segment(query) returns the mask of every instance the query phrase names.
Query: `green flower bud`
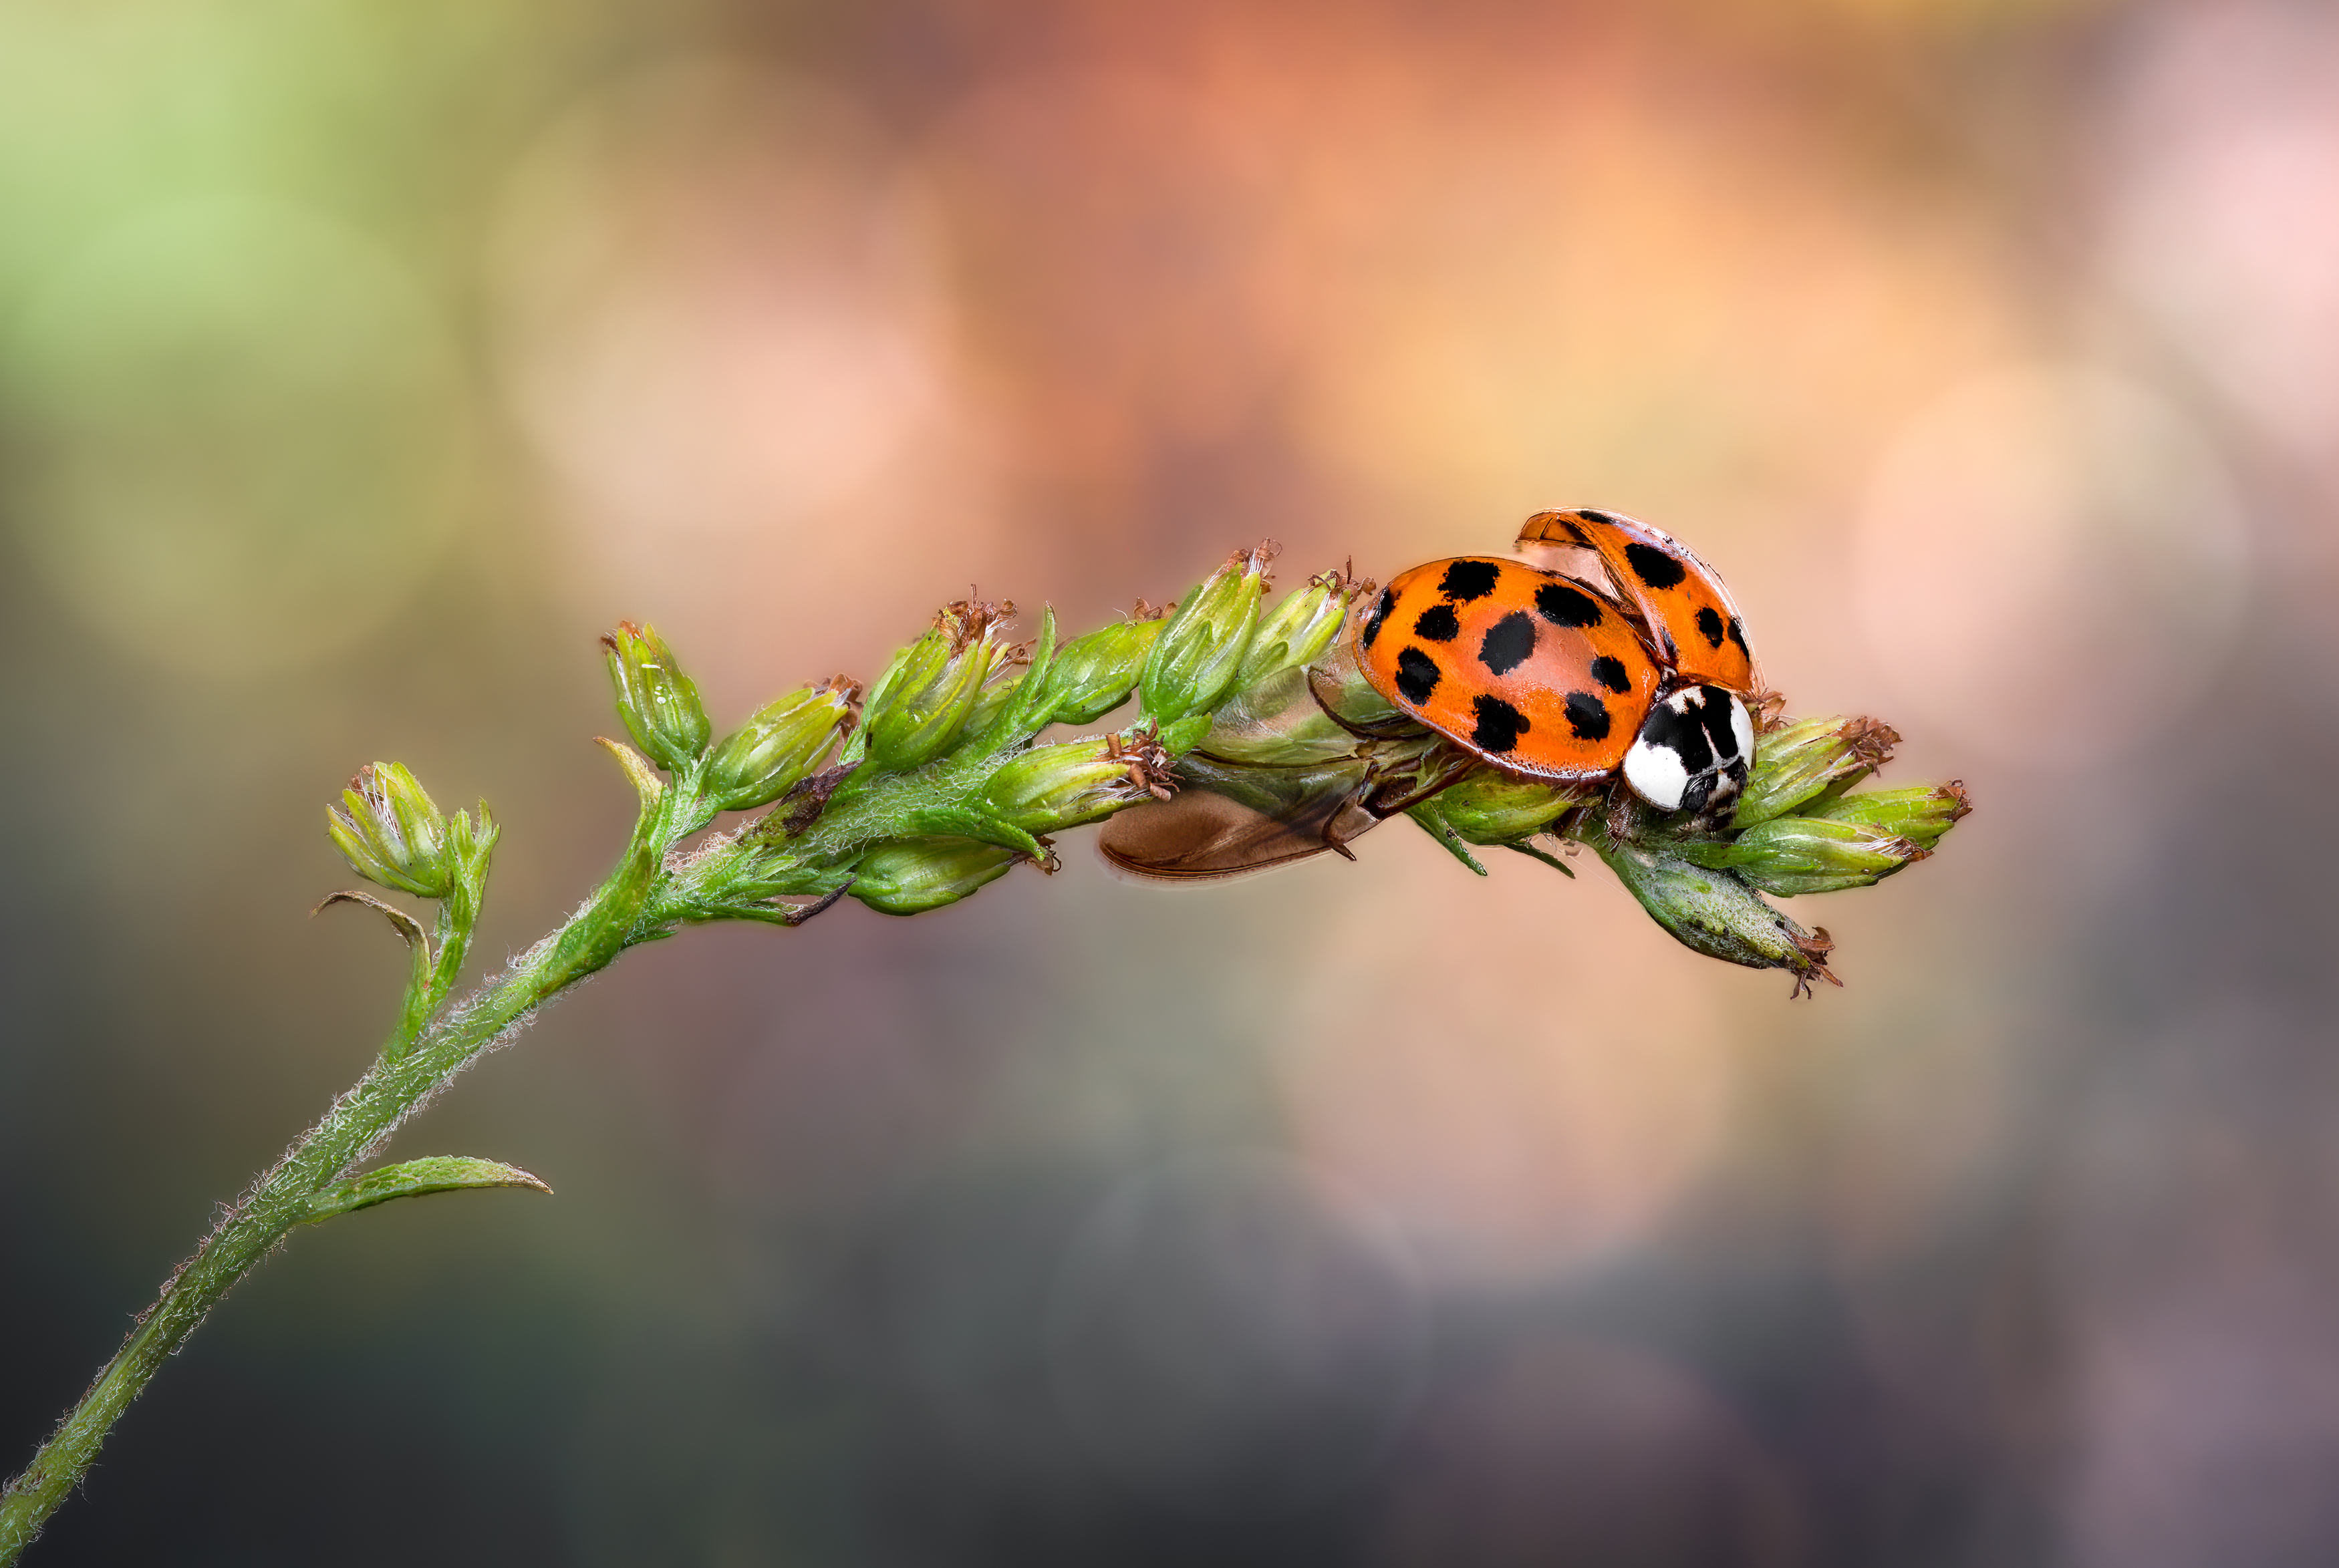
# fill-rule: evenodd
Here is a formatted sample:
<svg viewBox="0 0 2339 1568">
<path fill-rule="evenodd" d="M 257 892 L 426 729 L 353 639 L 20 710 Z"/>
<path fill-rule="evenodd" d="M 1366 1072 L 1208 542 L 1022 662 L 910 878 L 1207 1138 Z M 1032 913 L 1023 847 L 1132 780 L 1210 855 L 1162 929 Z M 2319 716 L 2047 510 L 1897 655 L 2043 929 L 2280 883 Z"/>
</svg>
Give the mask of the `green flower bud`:
<svg viewBox="0 0 2339 1568">
<path fill-rule="evenodd" d="M 1732 821 L 1737 827 L 1747 828 L 1770 821 L 1829 791 L 1848 788 L 1888 761 L 1900 737 L 1890 726 L 1871 718 L 1839 716 L 1797 721 L 1757 737 L 1756 757 Z"/>
<path fill-rule="evenodd" d="M 706 753 L 712 729 L 695 686 L 655 629 L 626 622 L 603 637 L 620 715 L 642 751 L 659 765 L 671 771 L 685 767 Z"/>
<path fill-rule="evenodd" d="M 1761 823 L 1726 843 L 1681 845 L 1681 854 L 1706 867 L 1731 869 L 1753 887 L 1781 897 L 1837 891 L 1869 885 L 1931 853 L 1910 840 L 1861 823 L 1791 815 Z"/>
<path fill-rule="evenodd" d="M 1028 672 L 992 682 L 982 689 L 971 707 L 961 733 L 962 736 L 982 735 L 1019 695 L 1030 676 Z"/>
<path fill-rule="evenodd" d="M 1805 820 L 1823 820 L 1856 824 L 1910 842 L 1926 853 L 1931 852 L 1952 825 L 1972 811 L 1969 793 L 1960 780 L 1939 785 L 1907 787 L 1843 795 L 1807 814 Z"/>
<path fill-rule="evenodd" d="M 329 806 L 327 832 L 357 873 L 382 886 L 428 898 L 444 898 L 456 887 L 460 858 L 449 851 L 449 824 L 410 771 L 400 764 L 375 763 L 360 770 L 342 794 L 340 806 Z M 469 823 L 463 822 L 463 846 L 472 847 Z"/>
<path fill-rule="evenodd" d="M 1464 840 L 1475 844 L 1514 843 L 1544 831 L 1564 814 L 1597 794 L 1591 786 L 1570 786 L 1511 777 L 1483 766 L 1432 798 L 1438 816 Z"/>
<path fill-rule="evenodd" d="M 1337 569 L 1314 577 L 1306 587 L 1292 593 L 1258 623 L 1234 682 L 1238 688 L 1245 688 L 1278 671 L 1308 664 L 1320 656 L 1330 644 L 1346 618 L 1350 596 L 1348 578 Z"/>
<path fill-rule="evenodd" d="M 1213 714 L 1207 709 L 1188 714 L 1185 717 L 1167 725 L 1155 725 L 1160 745 L 1174 756 L 1181 756 L 1195 748 L 1209 735 L 1213 724 Z"/>
<path fill-rule="evenodd" d="M 454 873 L 457 896 L 468 897 L 475 912 L 483 896 L 491 853 L 499 833 L 484 801 L 478 803 L 476 827 L 470 813 L 458 812 L 449 816 L 448 855 Z"/>
<path fill-rule="evenodd" d="M 722 810 L 747 810 L 775 801 L 797 781 L 814 772 L 827 757 L 834 743 L 852 729 L 859 685 L 840 675 L 822 687 L 798 689 L 765 706 L 716 747 L 709 762 L 706 781 L 709 800 Z"/>
<path fill-rule="evenodd" d="M 1415 722 L 1373 687 L 1357 661 L 1353 641 L 1337 642 L 1325 656 L 1309 666 L 1306 676 L 1312 700 L 1337 715 L 1348 725 L 1379 734 L 1405 728 Z"/>
<path fill-rule="evenodd" d="M 967 838 L 943 837 L 883 843 L 867 853 L 855 866 L 849 893 L 871 908 L 887 914 L 910 915 L 954 902 L 1004 874 L 1018 856 L 1015 851 Z"/>
<path fill-rule="evenodd" d="M 1815 978 L 1841 984 L 1824 965 L 1833 945 L 1824 929 L 1807 930 L 1769 905 L 1730 872 L 1702 867 L 1657 847 L 1620 843 L 1596 828 L 1586 840 L 1649 914 L 1679 942 L 1702 953 L 1746 967 L 1784 969 L 1795 977 L 1795 994 L 1808 993 Z"/>
<path fill-rule="evenodd" d="M 1212 716 L 1211 725 L 1199 748 L 1224 761 L 1269 766 L 1316 764 L 1356 754 L 1359 737 L 1333 720 L 1310 694 L 1308 668 L 1293 665 L 1241 686 Z"/>
<path fill-rule="evenodd" d="M 1253 638 L 1268 563 L 1276 548 L 1270 541 L 1256 548 L 1236 552 L 1218 573 L 1189 595 L 1153 646 L 1139 685 L 1147 716 L 1166 727 L 1194 714 L 1211 709 L 1234 684 Z"/>
<path fill-rule="evenodd" d="M 1086 725 L 1120 706 L 1136 688 L 1152 650 L 1168 622 L 1164 618 L 1140 618 L 1110 626 L 1074 640 L 1059 650 L 1046 677 L 1053 723 Z"/>
<path fill-rule="evenodd" d="M 1172 760 L 1153 733 L 1145 732 L 1124 740 L 1120 735 L 1032 749 L 1005 764 L 987 782 L 982 803 L 987 814 L 1022 831 L 1040 835 L 1100 820 L 1139 799 L 1169 798 L 1173 791 Z"/>
<path fill-rule="evenodd" d="M 1013 613 L 1013 605 L 969 600 L 953 602 L 938 613 L 933 628 L 892 661 L 869 695 L 864 719 L 867 760 L 881 769 L 895 773 L 915 769 L 941 755 L 959 738 L 990 680 L 1014 661 L 1018 651 L 1004 642 L 1000 628 Z"/>
</svg>

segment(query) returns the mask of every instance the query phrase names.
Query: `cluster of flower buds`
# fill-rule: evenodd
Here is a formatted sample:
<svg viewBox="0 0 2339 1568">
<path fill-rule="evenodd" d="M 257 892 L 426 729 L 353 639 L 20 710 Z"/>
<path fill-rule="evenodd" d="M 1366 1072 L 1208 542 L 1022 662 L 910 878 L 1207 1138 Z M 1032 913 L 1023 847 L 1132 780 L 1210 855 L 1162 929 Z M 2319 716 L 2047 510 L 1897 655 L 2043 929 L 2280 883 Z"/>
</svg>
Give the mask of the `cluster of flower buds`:
<svg viewBox="0 0 2339 1568">
<path fill-rule="evenodd" d="M 357 873 L 384 887 L 429 899 L 443 899 L 467 889 L 476 898 L 498 831 L 482 802 L 476 823 L 469 814 L 443 814 L 410 772 L 401 764 L 377 763 L 363 767 L 342 793 L 340 804 L 328 807 L 328 833 Z"/>
<path fill-rule="evenodd" d="M 1238 690 L 1252 688 L 1283 672 L 1309 665 L 1324 654 L 1343 625 L 1349 606 L 1359 591 L 1347 572 L 1335 569 L 1314 577 L 1303 589 L 1292 593 L 1258 623 L 1233 684 Z M 1271 543 L 1261 551 L 1272 550 Z"/>
<path fill-rule="evenodd" d="M 1321 573 L 1264 615 L 1259 603 L 1270 581 L 1267 568 L 1279 547 L 1268 540 L 1255 548 L 1236 552 L 1215 576 L 1195 591 L 1156 642 L 1140 688 L 1141 705 L 1172 754 L 1183 754 L 1208 735 L 1235 750 L 1266 748 L 1249 761 L 1297 760 L 1286 751 L 1324 756 L 1347 746 L 1331 734 L 1299 734 L 1318 711 L 1298 677 L 1331 648 L 1358 589 L 1344 570 Z"/>
<path fill-rule="evenodd" d="M 1017 752 L 988 776 L 970 814 L 988 830 L 1041 836 L 1101 820 L 1134 802 L 1168 796 L 1172 790 L 1172 759 L 1150 729 Z M 883 843 L 864 853 L 853 868 L 849 894 L 880 912 L 908 915 L 955 902 L 1003 874 L 1017 860 L 1035 858 L 1032 852 L 982 839 L 944 835 Z M 1044 836 L 1034 837 L 1042 867 L 1052 868 Z"/>
<path fill-rule="evenodd" d="M 1652 815 L 1597 784 L 1536 782 L 1479 763 L 1390 706 L 1337 640 L 1366 586 L 1330 571 L 1268 606 L 1273 541 L 1235 554 L 1182 599 L 1058 646 L 1052 611 L 1027 646 L 1004 634 L 1014 606 L 970 597 L 945 606 L 924 634 L 891 661 L 858 709 L 859 688 L 844 676 L 779 697 L 716 745 L 696 689 L 656 631 L 627 623 L 605 639 L 620 712 L 643 754 L 676 776 L 675 794 L 620 746 L 646 801 L 685 801 L 664 820 L 703 826 L 717 811 L 779 807 L 735 835 L 674 862 L 669 920 L 804 918 L 845 894 L 885 913 L 915 913 L 964 899 L 1023 859 L 1053 868 L 1047 835 L 1192 787 L 1250 814 L 1227 870 L 1337 849 L 1375 823 L 1404 812 L 1473 870 L 1472 846 L 1506 846 L 1566 868 L 1533 840 L 1574 839 L 1592 846 L 1659 923 L 1691 947 L 1733 962 L 1791 970 L 1801 987 L 1826 974 L 1826 933 L 1807 932 L 1760 897 L 1863 887 L 1927 856 L 1969 805 L 1961 784 L 1850 793 L 1890 758 L 1899 735 L 1872 718 L 1822 718 L 1768 726 L 1731 823 L 1718 831 Z M 468 818 L 442 819 L 403 768 L 378 767 L 360 776 L 333 816 L 333 836 L 362 873 L 393 888 L 441 897 L 475 840 Z M 1050 725 L 1094 722 L 1135 695 L 1139 723 L 1103 737 L 1035 745 Z M 1180 873 L 1219 874 L 1210 850 Z M 806 910 L 775 901 L 806 895 L 823 901 Z"/>
<path fill-rule="evenodd" d="M 1326 573 L 1271 608 L 1261 606 L 1272 544 L 1236 553 L 1179 606 L 1158 611 L 1140 601 L 1133 616 L 1059 646 L 1053 612 L 1046 610 L 1030 644 L 1010 643 L 1003 630 L 1012 607 L 971 597 L 945 606 L 928 631 L 887 665 L 856 718 L 849 681 L 796 692 L 768 706 L 694 765 L 695 804 L 674 814 L 778 804 L 733 838 L 678 859 L 666 906 L 676 920 L 802 918 L 844 895 L 888 912 L 916 912 L 967 897 L 1020 859 L 1053 868 L 1047 834 L 1099 821 L 1135 803 L 1168 798 L 1178 786 L 1177 758 L 1210 727 L 1213 710 L 1248 685 L 1294 684 L 1300 666 L 1322 655 L 1338 633 L 1354 591 L 1344 573 Z M 619 702 L 630 711 L 661 711 L 643 692 L 688 688 L 667 648 L 630 627 L 619 636 Z M 1091 723 L 1135 696 L 1144 707 L 1138 723 L 1103 737 L 1034 745 L 1050 725 Z M 773 901 L 806 895 L 823 901 L 810 907 L 775 906 Z M 651 780 L 644 799 L 663 798 Z"/>
<path fill-rule="evenodd" d="M 1683 859 L 1711 870 L 1730 870 L 1756 889 L 1781 897 L 1839 891 L 1870 885 L 1929 855 L 1947 830 L 1971 809 L 1961 783 L 1850 794 L 1851 788 L 1889 760 L 1899 735 L 1874 719 L 1833 717 L 1798 721 L 1760 736 L 1756 760 L 1728 838 L 1684 841 L 1676 851 Z"/>
<path fill-rule="evenodd" d="M 956 901 L 994 879 L 1020 854 L 1049 865 L 1044 835 L 1105 818 L 1136 802 L 1167 797 L 1176 787 L 1175 759 L 1209 729 L 1212 711 L 1234 694 L 1318 658 L 1338 633 L 1351 595 L 1344 574 L 1327 572 L 1262 616 L 1273 543 L 1237 553 L 1166 616 L 1140 604 L 1138 616 L 1056 648 L 1051 616 L 1044 623 L 1026 676 L 995 683 L 956 727 L 939 715 L 917 724 L 891 718 L 896 688 L 916 684 L 938 695 L 918 708 L 936 716 L 1000 668 L 999 655 L 984 653 L 984 631 L 953 606 L 933 635 L 902 657 L 873 693 L 866 722 L 868 762 L 893 772 L 940 756 L 961 734 L 1011 749 L 962 809 L 978 836 L 941 836 L 890 842 L 864 853 L 852 868 L 851 896 L 887 912 L 910 912 Z M 1050 723 L 1090 723 L 1129 699 L 1140 696 L 1143 725 L 1104 737 L 1013 751 L 1028 735 Z M 885 731 L 895 723 L 922 738 L 915 744 L 892 742 Z M 1020 836 L 1041 848 L 1012 848 Z"/>
<path fill-rule="evenodd" d="M 1766 822 L 1824 795 L 1840 794 L 1888 763 L 1900 737 L 1890 726 L 1872 718 L 1835 717 L 1792 721 L 1760 735 L 1755 760 L 1732 820 L 1742 830 Z"/>
<path fill-rule="evenodd" d="M 1756 895 L 1792 896 L 1865 887 L 1929 856 L 1949 828 L 1972 809 L 1962 783 L 1849 793 L 1888 760 L 1899 735 L 1874 719 L 1832 717 L 1788 723 L 1760 736 L 1749 782 L 1729 832 L 1717 835 L 1619 841 L 1603 823 L 1592 823 L 1588 839 L 1653 918 L 1688 946 L 1736 963 L 1790 970 L 1802 990 L 1814 979 L 1835 980 L 1824 966 L 1830 944 L 1825 931 L 1806 931 Z"/>
<path fill-rule="evenodd" d="M 1686 844 L 1683 853 L 1703 866 L 1732 869 L 1757 889 L 1781 896 L 1841 891 L 1870 884 L 1930 855 L 1943 833 L 1972 808 L 1961 782 L 1849 794 L 1814 804 L 1809 810 L 1772 818 L 1718 845 Z"/>
</svg>

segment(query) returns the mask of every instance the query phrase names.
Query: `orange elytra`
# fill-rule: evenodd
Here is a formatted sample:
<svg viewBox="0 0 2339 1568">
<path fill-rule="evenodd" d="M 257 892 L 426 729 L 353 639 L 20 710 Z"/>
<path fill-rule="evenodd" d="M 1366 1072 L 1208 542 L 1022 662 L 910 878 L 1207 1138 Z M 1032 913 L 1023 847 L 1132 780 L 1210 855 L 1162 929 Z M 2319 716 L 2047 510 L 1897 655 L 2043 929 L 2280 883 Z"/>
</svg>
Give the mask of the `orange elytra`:
<svg viewBox="0 0 2339 1568">
<path fill-rule="evenodd" d="M 1604 581 L 1495 557 L 1461 557 L 1419 566 L 1395 577 L 1354 631 L 1354 653 L 1367 681 L 1388 702 L 1479 758 L 1510 773 L 1560 782 L 1584 782 L 1618 774 L 1652 804 L 1717 816 L 1740 793 L 1753 750 L 1753 725 L 1742 699 L 1760 689 L 1759 671 L 1735 605 L 1716 574 L 1669 535 L 1620 514 L 1575 508 L 1535 514 L 1519 534 L 1520 547 L 1557 546 L 1592 553 Z"/>
</svg>

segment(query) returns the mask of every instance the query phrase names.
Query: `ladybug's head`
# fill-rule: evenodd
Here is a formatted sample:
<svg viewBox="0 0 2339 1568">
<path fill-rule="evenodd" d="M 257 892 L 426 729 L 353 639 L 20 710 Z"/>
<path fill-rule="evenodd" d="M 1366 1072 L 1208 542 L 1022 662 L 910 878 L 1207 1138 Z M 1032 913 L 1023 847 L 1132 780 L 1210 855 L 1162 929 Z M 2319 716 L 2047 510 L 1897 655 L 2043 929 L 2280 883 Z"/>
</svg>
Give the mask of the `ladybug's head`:
<svg viewBox="0 0 2339 1568">
<path fill-rule="evenodd" d="M 1691 685 L 1668 693 L 1653 705 L 1622 765 L 1626 783 L 1642 799 L 1667 813 L 1684 810 L 1695 813 L 1701 826 L 1718 823 L 1730 814 L 1744 784 L 1755 749 L 1754 726 L 1745 705 L 1733 693 L 1716 685 Z"/>
</svg>

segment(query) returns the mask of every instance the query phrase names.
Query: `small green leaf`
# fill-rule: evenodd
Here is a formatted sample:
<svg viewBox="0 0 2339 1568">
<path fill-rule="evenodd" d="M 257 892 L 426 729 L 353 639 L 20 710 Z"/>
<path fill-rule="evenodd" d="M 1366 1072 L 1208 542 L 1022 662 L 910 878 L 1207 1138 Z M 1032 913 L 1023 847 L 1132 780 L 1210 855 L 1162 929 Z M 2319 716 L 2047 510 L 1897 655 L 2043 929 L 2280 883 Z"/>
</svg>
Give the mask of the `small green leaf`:
<svg viewBox="0 0 2339 1568">
<path fill-rule="evenodd" d="M 1180 756 L 1200 744 L 1210 729 L 1215 715 L 1210 711 L 1196 711 L 1173 723 L 1160 725 L 1155 737 L 1161 747 L 1174 756 Z"/>
<path fill-rule="evenodd" d="M 1506 843 L 1504 846 L 1548 865 L 1571 880 L 1574 880 L 1575 873 L 1564 860 L 1525 841 Z"/>
<path fill-rule="evenodd" d="M 1482 878 L 1488 874 L 1485 867 L 1470 853 L 1464 841 L 1436 809 L 1436 802 L 1431 801 L 1409 808 L 1406 814 L 1437 843 L 1468 869 Z"/>
<path fill-rule="evenodd" d="M 664 783 L 646 757 L 623 743 L 597 735 L 594 742 L 602 746 L 615 758 L 637 790 L 643 809 L 646 811 L 656 804 L 663 794 Z"/>
<path fill-rule="evenodd" d="M 550 1195 L 553 1190 L 538 1178 L 515 1166 L 472 1157 L 428 1157 L 382 1168 L 335 1185 L 309 1198 L 301 1223 L 313 1223 L 399 1198 L 467 1188 L 522 1188 Z"/>
<path fill-rule="evenodd" d="M 985 811 L 952 805 L 940 805 L 920 808 L 910 814 L 910 823 L 922 834 L 966 837 L 1019 853 L 1036 860 L 1044 860 L 1047 849 L 1031 833 Z"/>
<path fill-rule="evenodd" d="M 374 909 L 390 922 L 410 948 L 420 948 L 427 961 L 429 943 L 420 924 L 406 912 L 362 891 L 344 890 L 328 895 L 311 911 L 311 917 L 337 903 L 347 902 L 359 904 Z"/>
<path fill-rule="evenodd" d="M 982 745 L 991 752 L 1004 749 L 1043 730 L 1051 719 L 1053 707 L 1051 676 L 1057 655 L 1057 626 L 1051 606 L 1044 606 L 1026 673 L 1015 681 L 992 687 L 1002 698 L 996 715 L 988 721 L 982 732 Z"/>
</svg>

